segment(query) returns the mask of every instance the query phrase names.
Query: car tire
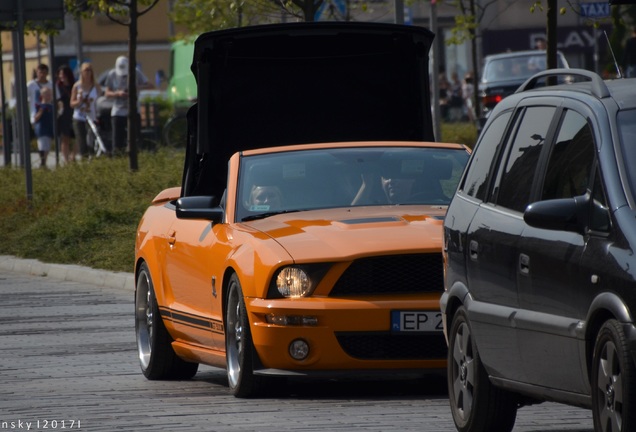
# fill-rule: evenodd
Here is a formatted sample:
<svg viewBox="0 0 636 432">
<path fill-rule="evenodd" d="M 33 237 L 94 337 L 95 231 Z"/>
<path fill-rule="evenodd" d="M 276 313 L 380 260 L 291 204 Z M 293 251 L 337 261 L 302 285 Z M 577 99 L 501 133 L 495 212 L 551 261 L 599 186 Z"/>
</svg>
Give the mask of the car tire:
<svg viewBox="0 0 636 432">
<path fill-rule="evenodd" d="M 237 275 L 233 274 L 229 280 L 225 314 L 225 331 L 226 353 L 228 384 L 233 395 L 240 398 L 252 397 L 261 394 L 262 377 L 254 376 L 254 361 L 257 355 L 252 342 L 250 327 L 240 282 Z"/>
<path fill-rule="evenodd" d="M 136 338 L 141 369 L 145 377 L 151 380 L 174 379 L 188 379 L 193 377 L 198 369 L 198 363 L 187 362 L 176 355 L 171 345 L 172 339 L 166 329 L 160 314 L 156 299 L 151 276 L 147 264 L 143 263 L 140 268 L 137 278 L 135 297 L 135 324 Z"/>
<path fill-rule="evenodd" d="M 636 377 L 636 372 L 634 364 L 629 353 L 628 341 L 620 323 L 615 320 L 609 320 L 603 324 L 597 336 L 594 350 L 592 368 L 592 392 L 594 431 L 616 432 L 633 430 L 635 413 L 631 410 L 634 394 L 634 386 L 633 381 Z"/>
<path fill-rule="evenodd" d="M 509 432 L 513 429 L 516 418 L 517 408 L 517 398 L 512 394 L 496 387 L 491 383 L 479 355 L 465 308 L 461 306 L 454 315 L 450 329 L 449 336 L 448 368 L 447 372 L 449 399 L 452 414 L 457 430 L 461 432 Z"/>
</svg>

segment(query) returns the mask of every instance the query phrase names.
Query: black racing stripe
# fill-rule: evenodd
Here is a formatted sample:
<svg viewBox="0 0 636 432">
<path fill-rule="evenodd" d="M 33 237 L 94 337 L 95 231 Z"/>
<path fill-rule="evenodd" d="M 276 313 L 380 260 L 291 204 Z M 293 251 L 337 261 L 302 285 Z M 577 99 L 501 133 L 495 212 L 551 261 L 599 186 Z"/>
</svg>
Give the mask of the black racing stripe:
<svg viewBox="0 0 636 432">
<path fill-rule="evenodd" d="M 222 322 L 215 320 L 210 320 L 194 315 L 175 311 L 168 308 L 160 308 L 161 315 L 164 319 L 193 328 L 209 330 L 213 332 L 223 334 L 224 330 Z"/>
</svg>

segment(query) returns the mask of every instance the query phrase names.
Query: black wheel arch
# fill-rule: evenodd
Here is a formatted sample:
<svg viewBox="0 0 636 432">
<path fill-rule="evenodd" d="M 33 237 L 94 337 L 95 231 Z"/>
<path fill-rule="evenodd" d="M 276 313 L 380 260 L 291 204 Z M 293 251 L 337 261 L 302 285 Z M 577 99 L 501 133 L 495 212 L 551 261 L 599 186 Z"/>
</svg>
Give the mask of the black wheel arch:
<svg viewBox="0 0 636 432">
<path fill-rule="evenodd" d="M 444 293 L 442 301 L 443 303 L 442 310 L 445 315 L 445 325 L 448 330 L 452 324 L 453 318 L 458 308 L 463 305 L 468 308 L 469 305 L 472 300 L 472 296 L 470 295 L 468 287 L 464 284 L 460 282 L 457 282 L 448 289 L 446 293 Z"/>
<path fill-rule="evenodd" d="M 630 310 L 618 294 L 611 292 L 603 292 L 596 297 L 592 302 L 588 312 L 586 320 L 585 337 L 586 345 L 585 349 L 587 373 L 588 378 L 591 383 L 592 377 L 592 363 L 595 345 L 597 336 L 603 324 L 609 320 L 614 319 L 623 324 L 625 332 L 631 342 L 632 356 L 636 364 L 636 331 Z"/>
</svg>

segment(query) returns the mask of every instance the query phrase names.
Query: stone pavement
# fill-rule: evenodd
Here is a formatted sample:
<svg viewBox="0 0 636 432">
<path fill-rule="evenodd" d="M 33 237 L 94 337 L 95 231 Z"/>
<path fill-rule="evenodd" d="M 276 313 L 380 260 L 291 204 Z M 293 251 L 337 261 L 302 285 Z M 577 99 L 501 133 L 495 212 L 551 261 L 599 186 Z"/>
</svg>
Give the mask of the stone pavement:
<svg viewBox="0 0 636 432">
<path fill-rule="evenodd" d="M 54 278 L 59 280 L 85 283 L 105 287 L 117 288 L 134 291 L 134 278 L 133 273 L 107 271 L 74 265 L 54 264 L 44 263 L 34 259 L 22 259 L 11 256 L 0 255 L 0 269 L 34 275 Z"/>
<path fill-rule="evenodd" d="M 28 260 L 0 256 L 0 265 L 14 267 L 14 271 L 0 269 L 0 377 L 0 432 L 48 431 L 61 429 L 94 432 L 130 431 L 215 432 L 455 432 L 444 382 L 427 378 L 404 381 L 380 380 L 326 380 L 322 381 L 290 380 L 267 397 L 240 400 L 233 397 L 228 388 L 225 370 L 203 365 L 192 380 L 148 381 L 140 372 L 135 340 L 134 300 L 131 292 L 119 288 L 95 287 L 92 283 L 105 283 L 97 274 L 110 272 L 82 271 L 74 266 L 50 266 Z M 594 432 L 590 411 L 558 404 L 547 403 L 520 408 L 513 432 Z M 86 276 L 91 283 L 60 281 L 52 278 L 21 274 L 16 271 L 57 274 L 67 278 Z M 71 267 L 65 273 L 58 267 Z"/>
<path fill-rule="evenodd" d="M 64 167 L 65 163 L 61 154 L 56 158 L 55 150 L 52 150 L 49 154 L 47 160 L 47 169 L 54 169 L 59 165 Z M 40 169 L 40 155 L 36 152 L 31 152 L 31 169 L 33 170 Z M 11 166 L 16 167 L 23 168 L 19 154 L 11 153 Z M 0 144 L 0 167 L 5 167 L 5 159 L 2 147 Z"/>
</svg>

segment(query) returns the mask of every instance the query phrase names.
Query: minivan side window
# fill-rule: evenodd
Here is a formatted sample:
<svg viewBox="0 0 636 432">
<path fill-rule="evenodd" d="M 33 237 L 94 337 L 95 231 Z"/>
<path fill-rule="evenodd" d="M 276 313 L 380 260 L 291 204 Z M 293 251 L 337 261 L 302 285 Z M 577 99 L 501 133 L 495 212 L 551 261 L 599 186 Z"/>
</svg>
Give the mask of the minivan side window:
<svg viewBox="0 0 636 432">
<path fill-rule="evenodd" d="M 504 135 L 505 129 L 511 117 L 512 111 L 508 111 L 497 117 L 484 132 L 476 148 L 461 189 L 468 195 L 483 201 L 485 198 L 490 177 L 491 167 L 494 161 L 497 150 L 500 146 Z"/>
<path fill-rule="evenodd" d="M 550 155 L 541 196 L 541 200 L 568 198 L 584 195 L 590 186 L 590 177 L 595 156 L 593 134 L 590 126 L 582 115 L 572 110 L 566 110 L 553 148 Z"/>
<path fill-rule="evenodd" d="M 547 106 L 533 106 L 526 109 L 516 133 L 511 142 L 512 146 L 510 150 L 500 182 L 496 199 L 496 204 L 518 212 L 523 212 L 529 203 L 531 189 L 533 180 L 543 145 L 547 137 L 548 130 L 553 119 L 556 108 Z"/>
</svg>

